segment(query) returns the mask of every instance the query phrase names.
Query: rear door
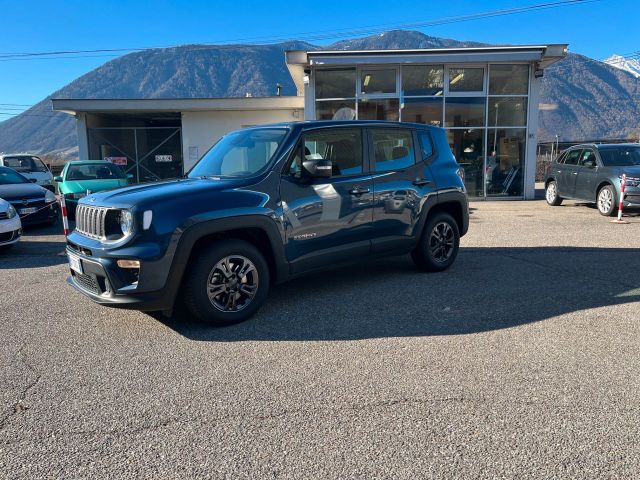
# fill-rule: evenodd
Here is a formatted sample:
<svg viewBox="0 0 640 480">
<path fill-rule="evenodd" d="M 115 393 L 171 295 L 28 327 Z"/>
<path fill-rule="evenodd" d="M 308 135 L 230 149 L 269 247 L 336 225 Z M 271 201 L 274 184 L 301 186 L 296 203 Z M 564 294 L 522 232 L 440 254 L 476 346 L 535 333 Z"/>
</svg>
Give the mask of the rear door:
<svg viewBox="0 0 640 480">
<path fill-rule="evenodd" d="M 561 168 L 561 172 L 559 176 L 558 189 L 560 196 L 564 197 L 573 198 L 575 194 L 575 189 L 578 172 L 578 163 L 582 150 L 580 149 L 576 149 L 568 152 L 564 158 L 564 162 Z"/>
<path fill-rule="evenodd" d="M 595 152 L 593 149 L 587 148 L 582 151 L 578 164 L 578 172 L 575 189 L 575 198 L 590 201 L 595 201 L 595 184 L 598 171 L 597 157 Z"/>
<path fill-rule="evenodd" d="M 281 199 L 286 228 L 286 240 L 285 251 L 294 273 L 319 267 L 328 264 L 370 255 L 372 220 L 373 184 L 365 154 L 364 131 L 358 127 L 336 127 L 312 130 L 304 132 L 288 166 L 283 173 L 281 180 Z M 306 180 L 301 177 L 300 164 L 303 157 L 310 159 L 327 159 L 332 161 L 333 171 L 331 178 Z"/>
<path fill-rule="evenodd" d="M 373 211 L 373 242 L 372 249 L 374 253 L 398 249 L 411 243 L 414 238 L 414 230 L 420 218 L 420 212 L 424 197 L 435 192 L 436 186 L 428 162 L 434 155 L 433 142 L 428 131 L 399 128 L 370 127 L 367 132 L 374 188 Z"/>
</svg>

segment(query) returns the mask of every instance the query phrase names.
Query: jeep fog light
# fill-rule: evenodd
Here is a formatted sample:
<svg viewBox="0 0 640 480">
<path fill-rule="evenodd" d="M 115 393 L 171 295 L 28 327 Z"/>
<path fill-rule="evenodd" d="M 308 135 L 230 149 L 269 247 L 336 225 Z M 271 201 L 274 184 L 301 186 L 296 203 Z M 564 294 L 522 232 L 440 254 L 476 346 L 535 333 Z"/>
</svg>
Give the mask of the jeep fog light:
<svg viewBox="0 0 640 480">
<path fill-rule="evenodd" d="M 120 268 L 129 269 L 139 269 L 140 267 L 140 261 L 138 260 L 118 259 L 120 260 L 117 260 L 117 264 Z"/>
</svg>

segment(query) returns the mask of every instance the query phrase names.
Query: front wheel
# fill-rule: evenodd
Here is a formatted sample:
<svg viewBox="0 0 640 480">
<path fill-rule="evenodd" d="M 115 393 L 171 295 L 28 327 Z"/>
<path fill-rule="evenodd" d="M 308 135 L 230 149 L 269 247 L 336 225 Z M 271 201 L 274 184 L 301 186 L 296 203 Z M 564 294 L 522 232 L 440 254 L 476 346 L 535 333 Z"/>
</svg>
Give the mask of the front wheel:
<svg viewBox="0 0 640 480">
<path fill-rule="evenodd" d="M 446 213 L 438 213 L 428 220 L 418 245 L 416 247 L 411 254 L 414 262 L 421 270 L 428 271 L 441 271 L 445 270 L 451 266 L 456 259 L 459 248 L 460 237 L 458 225 L 452 216 Z"/>
<path fill-rule="evenodd" d="M 557 181 L 550 181 L 547 185 L 545 191 L 545 197 L 548 204 L 552 206 L 558 206 L 562 203 L 563 199 L 559 196 L 558 192 Z"/>
<path fill-rule="evenodd" d="M 616 209 L 616 193 L 614 189 L 611 185 L 606 185 L 602 187 L 598 193 L 597 200 L 597 207 L 600 214 L 604 216 L 612 216 Z"/>
<path fill-rule="evenodd" d="M 258 310 L 266 298 L 269 288 L 269 270 L 263 255 L 250 243 L 239 240 L 222 240 L 201 254 L 191 265 L 193 270 L 185 273 L 187 277 L 184 290 L 185 304 L 193 315 L 203 322 L 220 326 L 229 325 L 246 320 Z"/>
</svg>

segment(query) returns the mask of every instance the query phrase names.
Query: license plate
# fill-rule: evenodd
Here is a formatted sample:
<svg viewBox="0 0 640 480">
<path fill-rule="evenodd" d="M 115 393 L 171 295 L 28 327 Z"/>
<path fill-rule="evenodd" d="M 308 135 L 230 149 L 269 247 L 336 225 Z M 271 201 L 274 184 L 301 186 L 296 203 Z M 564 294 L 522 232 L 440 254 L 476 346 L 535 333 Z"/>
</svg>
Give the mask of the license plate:
<svg viewBox="0 0 640 480">
<path fill-rule="evenodd" d="M 68 256 L 70 268 L 78 273 L 83 274 L 81 259 L 75 255 L 71 254 L 68 254 Z"/>
<path fill-rule="evenodd" d="M 19 214 L 22 215 L 26 215 L 34 213 L 38 210 L 37 207 L 29 207 L 27 208 L 23 208 L 19 209 Z"/>
</svg>

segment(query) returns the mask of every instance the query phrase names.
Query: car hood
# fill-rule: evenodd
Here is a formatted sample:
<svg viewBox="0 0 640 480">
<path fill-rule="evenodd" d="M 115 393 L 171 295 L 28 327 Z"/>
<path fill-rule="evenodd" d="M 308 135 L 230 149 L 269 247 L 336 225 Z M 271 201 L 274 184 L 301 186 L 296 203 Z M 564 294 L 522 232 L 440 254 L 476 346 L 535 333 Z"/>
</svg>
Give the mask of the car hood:
<svg viewBox="0 0 640 480">
<path fill-rule="evenodd" d="M 617 167 L 620 173 L 620 175 L 625 174 L 629 177 L 636 177 L 634 178 L 640 177 L 640 166 L 635 166 L 631 167 Z"/>
<path fill-rule="evenodd" d="M 81 204 L 122 208 L 130 208 L 135 206 L 152 205 L 162 201 L 194 196 L 206 192 L 217 191 L 242 186 L 245 182 L 235 179 L 195 179 L 185 178 L 179 179 L 134 185 L 89 195 L 80 200 Z"/>
<path fill-rule="evenodd" d="M 111 189 L 127 185 L 127 179 L 94 179 L 92 180 L 67 180 L 61 183 L 60 187 L 63 193 L 80 193 L 89 190 L 92 192 L 97 192 Z"/>
<path fill-rule="evenodd" d="M 44 196 L 47 190 L 33 183 L 22 183 L 18 184 L 0 185 L 0 197 L 9 202 L 17 200 L 38 198 Z"/>
</svg>

